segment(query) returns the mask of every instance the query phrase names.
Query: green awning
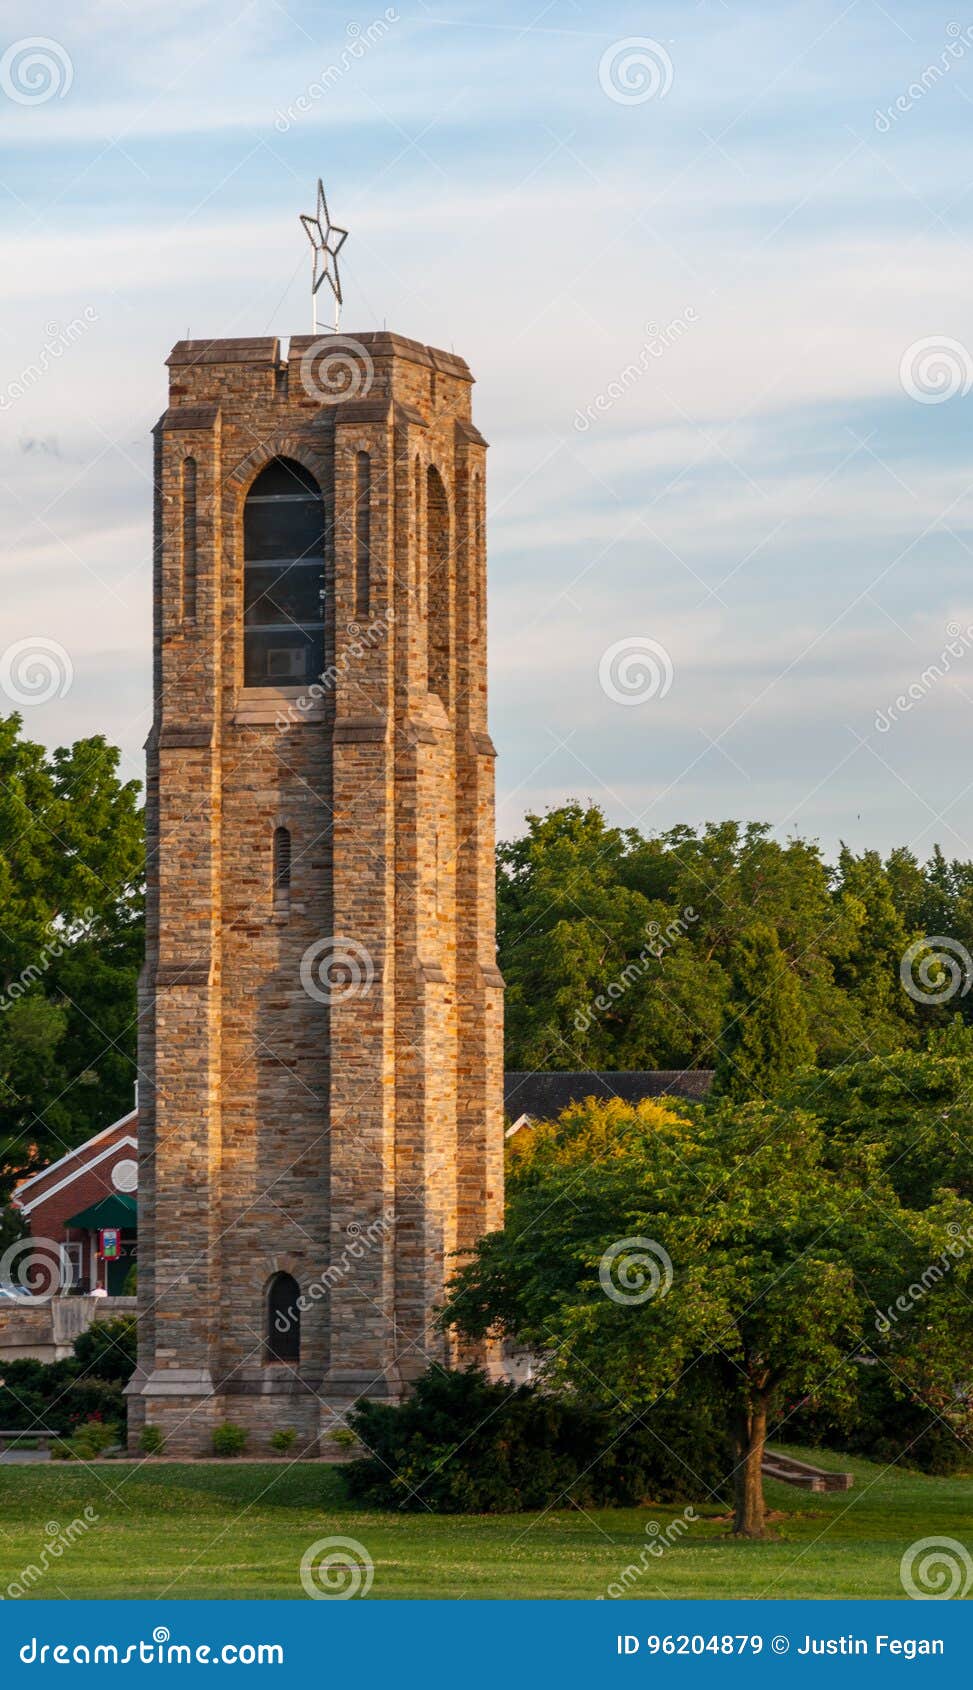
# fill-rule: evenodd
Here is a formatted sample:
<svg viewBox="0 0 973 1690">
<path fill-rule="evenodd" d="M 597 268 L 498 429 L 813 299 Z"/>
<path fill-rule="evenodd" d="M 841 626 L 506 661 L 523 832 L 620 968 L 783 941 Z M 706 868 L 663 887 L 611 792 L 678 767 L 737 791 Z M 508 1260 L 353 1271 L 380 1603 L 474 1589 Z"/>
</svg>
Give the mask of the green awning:
<svg viewBox="0 0 973 1690">
<path fill-rule="evenodd" d="M 91 1230 L 99 1230 L 106 1227 L 132 1230 L 137 1227 L 137 1201 L 135 1197 L 127 1194 L 118 1194 L 109 1196 L 67 1220 L 65 1226 Z"/>
</svg>

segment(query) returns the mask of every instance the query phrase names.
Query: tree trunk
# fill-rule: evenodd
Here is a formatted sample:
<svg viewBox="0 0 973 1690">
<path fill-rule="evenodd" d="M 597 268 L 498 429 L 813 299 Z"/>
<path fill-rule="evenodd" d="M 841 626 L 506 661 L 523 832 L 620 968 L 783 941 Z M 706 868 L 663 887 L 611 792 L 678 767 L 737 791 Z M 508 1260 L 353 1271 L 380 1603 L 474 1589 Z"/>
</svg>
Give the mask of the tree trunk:
<svg viewBox="0 0 973 1690">
<path fill-rule="evenodd" d="M 759 1403 L 748 1412 L 744 1411 L 739 1415 L 736 1434 L 736 1463 L 734 1473 L 735 1506 L 733 1533 L 737 1536 L 753 1539 L 765 1537 L 765 1515 L 762 1472 L 762 1464 L 767 1428 L 767 1412 L 765 1404 Z"/>
</svg>

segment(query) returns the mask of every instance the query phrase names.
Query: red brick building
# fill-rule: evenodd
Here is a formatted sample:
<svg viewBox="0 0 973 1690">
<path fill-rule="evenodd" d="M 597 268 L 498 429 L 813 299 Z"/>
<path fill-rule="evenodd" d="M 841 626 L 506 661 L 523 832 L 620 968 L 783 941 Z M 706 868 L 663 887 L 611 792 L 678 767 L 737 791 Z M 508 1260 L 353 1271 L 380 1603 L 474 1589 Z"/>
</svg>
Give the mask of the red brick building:
<svg viewBox="0 0 973 1690">
<path fill-rule="evenodd" d="M 49 1240 L 60 1247 L 63 1266 L 62 1289 L 90 1291 L 103 1287 L 110 1295 L 121 1295 L 137 1253 L 138 1113 L 135 1109 L 21 1184 L 11 1196 L 11 1205 L 20 1210 L 34 1238 Z M 121 1255 L 114 1261 L 99 1260 L 99 1237 L 103 1228 L 117 1228 L 121 1234 Z"/>
</svg>

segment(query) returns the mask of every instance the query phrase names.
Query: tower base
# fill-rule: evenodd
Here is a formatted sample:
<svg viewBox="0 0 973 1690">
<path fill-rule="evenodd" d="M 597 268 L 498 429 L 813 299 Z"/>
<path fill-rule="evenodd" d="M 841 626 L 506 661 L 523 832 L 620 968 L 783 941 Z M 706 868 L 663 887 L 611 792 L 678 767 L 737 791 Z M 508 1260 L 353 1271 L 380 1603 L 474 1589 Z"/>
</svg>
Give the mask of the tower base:
<svg viewBox="0 0 973 1690">
<path fill-rule="evenodd" d="M 349 1380 L 340 1383 L 324 1381 L 317 1387 L 303 1379 L 294 1385 L 268 1381 L 227 1381 L 222 1386 L 203 1389 L 201 1380 L 187 1380 L 180 1369 L 178 1379 L 162 1384 L 159 1374 L 148 1380 L 134 1378 L 126 1391 L 128 1399 L 128 1449 L 131 1454 L 141 1453 L 141 1436 L 146 1425 L 157 1428 L 163 1440 L 162 1454 L 172 1457 L 200 1458 L 213 1456 L 213 1432 L 226 1422 L 247 1431 L 246 1456 L 279 1457 L 270 1442 L 274 1432 L 292 1429 L 296 1436 L 289 1452 L 291 1458 L 347 1459 L 347 1449 L 333 1441 L 333 1433 L 347 1431 L 350 1411 L 362 1397 L 394 1404 L 401 1401 L 405 1391 L 383 1380 L 362 1380 L 356 1389 Z"/>
</svg>

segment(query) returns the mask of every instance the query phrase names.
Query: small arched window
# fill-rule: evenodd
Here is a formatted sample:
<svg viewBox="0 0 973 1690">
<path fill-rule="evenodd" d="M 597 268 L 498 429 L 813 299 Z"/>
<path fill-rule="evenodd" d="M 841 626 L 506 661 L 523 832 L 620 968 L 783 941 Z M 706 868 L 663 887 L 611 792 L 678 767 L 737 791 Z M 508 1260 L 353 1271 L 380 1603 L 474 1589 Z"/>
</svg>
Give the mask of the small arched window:
<svg viewBox="0 0 973 1690">
<path fill-rule="evenodd" d="M 182 621 L 194 622 L 197 614 L 197 461 L 190 456 L 183 460 L 182 472 Z"/>
<path fill-rule="evenodd" d="M 300 1359 L 300 1292 L 296 1278 L 285 1272 L 278 1272 L 270 1280 L 266 1294 L 266 1361 L 271 1362 L 297 1364 Z"/>
<path fill-rule="evenodd" d="M 355 494 L 356 528 L 355 611 L 358 618 L 368 618 L 370 601 L 371 530 L 371 487 L 370 458 L 368 452 L 357 452 Z"/>
<path fill-rule="evenodd" d="M 320 675 L 324 666 L 324 551 L 325 513 L 320 489 L 309 471 L 292 459 L 278 458 L 271 461 L 253 483 L 244 508 L 244 683 L 249 687 L 304 685 Z"/>
<path fill-rule="evenodd" d="M 280 826 L 274 830 L 273 841 L 273 898 L 275 914 L 286 915 L 289 911 L 291 876 L 291 832 L 285 827 Z"/>
</svg>

